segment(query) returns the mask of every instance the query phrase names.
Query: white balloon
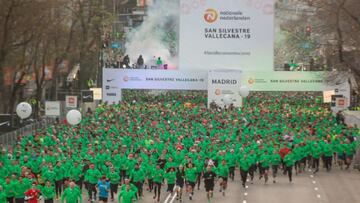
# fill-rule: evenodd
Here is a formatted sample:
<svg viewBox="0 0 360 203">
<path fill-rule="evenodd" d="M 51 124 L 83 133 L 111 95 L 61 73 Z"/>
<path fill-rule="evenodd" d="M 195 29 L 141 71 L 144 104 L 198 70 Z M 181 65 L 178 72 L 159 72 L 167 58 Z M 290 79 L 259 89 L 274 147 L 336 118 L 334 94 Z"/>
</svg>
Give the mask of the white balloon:
<svg viewBox="0 0 360 203">
<path fill-rule="evenodd" d="M 225 105 L 231 105 L 229 104 L 233 103 L 233 97 L 232 99 L 231 95 L 228 95 L 228 94 L 224 96 L 223 101 Z"/>
<path fill-rule="evenodd" d="M 32 108 L 30 104 L 26 102 L 22 102 L 18 104 L 16 110 L 17 115 L 22 119 L 24 119 L 30 117 L 30 116 L 32 112 Z"/>
<path fill-rule="evenodd" d="M 249 95 L 250 91 L 250 89 L 246 86 L 241 86 L 240 89 L 240 96 L 243 97 L 247 97 Z"/>
<path fill-rule="evenodd" d="M 66 118 L 68 123 L 72 125 L 76 125 L 80 123 L 82 119 L 82 117 L 81 113 L 77 110 L 71 110 L 67 113 Z"/>
</svg>

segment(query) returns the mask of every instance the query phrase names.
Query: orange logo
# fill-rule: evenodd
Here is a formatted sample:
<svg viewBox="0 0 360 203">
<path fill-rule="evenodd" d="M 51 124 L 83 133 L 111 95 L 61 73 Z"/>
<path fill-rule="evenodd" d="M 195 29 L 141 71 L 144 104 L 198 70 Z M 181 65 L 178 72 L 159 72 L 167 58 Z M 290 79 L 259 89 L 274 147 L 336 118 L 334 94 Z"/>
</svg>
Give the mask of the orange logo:
<svg viewBox="0 0 360 203">
<path fill-rule="evenodd" d="M 216 95 L 220 95 L 221 94 L 221 90 L 220 89 L 216 89 L 215 94 Z"/>
<path fill-rule="evenodd" d="M 254 79 L 250 78 L 248 81 L 248 82 L 250 85 L 254 83 L 255 82 Z"/>
<path fill-rule="evenodd" d="M 215 22 L 218 18 L 218 14 L 216 10 L 214 9 L 209 8 L 209 9 L 206 10 L 204 16 L 205 21 L 209 23 L 211 23 Z"/>
<path fill-rule="evenodd" d="M 129 80 L 128 76 L 124 76 L 123 80 L 125 81 L 123 82 L 127 82 Z"/>
</svg>

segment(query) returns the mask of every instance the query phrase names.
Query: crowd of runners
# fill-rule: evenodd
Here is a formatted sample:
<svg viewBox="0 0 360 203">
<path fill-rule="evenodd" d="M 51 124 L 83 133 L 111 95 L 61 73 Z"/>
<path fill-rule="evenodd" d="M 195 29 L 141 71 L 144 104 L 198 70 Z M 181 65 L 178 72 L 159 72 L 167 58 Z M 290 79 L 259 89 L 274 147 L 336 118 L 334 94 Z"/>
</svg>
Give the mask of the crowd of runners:
<svg viewBox="0 0 360 203">
<path fill-rule="evenodd" d="M 196 191 L 205 189 L 209 202 L 214 194 L 214 186 L 219 183 L 220 195 L 226 195 L 228 181 L 233 181 L 236 176 L 240 176 L 242 187 L 253 183 L 256 174 L 267 184 L 277 184 L 276 176 L 286 174 L 292 183 L 293 173 L 298 174 L 311 171 L 316 174 L 319 170 L 331 171 L 334 163 L 343 170 L 349 170 L 358 144 L 359 131 L 357 127 L 349 127 L 337 121 L 327 106 L 317 102 L 311 94 L 297 93 L 288 94 L 272 93 L 254 93 L 246 99 L 245 106 L 241 108 L 213 109 L 206 109 L 206 96 L 201 93 L 196 93 L 185 96 L 178 93 L 167 93 L 144 100 L 141 94 L 134 94 L 128 98 L 128 102 L 110 105 L 101 105 L 92 112 L 88 111 L 79 125 L 55 124 L 32 135 L 24 135 L 18 138 L 17 143 L 10 146 L 3 145 L 0 157 L 0 203 L 21 203 L 25 201 L 35 203 L 42 199 L 47 203 L 51 203 L 56 200 L 69 203 L 78 203 L 83 201 L 83 192 L 87 191 L 86 200 L 91 202 L 98 201 L 104 202 L 113 201 L 124 203 L 130 203 L 151 194 L 158 203 L 164 195 L 162 188 L 166 184 L 166 191 L 176 196 L 177 201 L 196 199 Z"/>
</svg>

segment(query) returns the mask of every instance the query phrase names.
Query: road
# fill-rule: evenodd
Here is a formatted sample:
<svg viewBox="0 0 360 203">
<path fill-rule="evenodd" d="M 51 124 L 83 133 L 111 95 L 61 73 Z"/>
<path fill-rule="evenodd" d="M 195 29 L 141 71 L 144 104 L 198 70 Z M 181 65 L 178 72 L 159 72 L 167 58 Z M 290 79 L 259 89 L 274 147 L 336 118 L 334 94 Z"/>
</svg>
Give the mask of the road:
<svg viewBox="0 0 360 203">
<path fill-rule="evenodd" d="M 243 188 L 240 183 L 239 173 L 236 174 L 235 182 L 230 181 L 225 196 L 220 193 L 218 184 L 215 188 L 214 197 L 211 201 L 211 203 L 360 203 L 360 194 L 359 190 L 360 186 L 360 172 L 356 170 L 343 171 L 339 169 L 334 169 L 330 172 L 326 172 L 324 169 L 314 175 L 309 170 L 305 173 L 294 175 L 292 183 L 289 183 L 287 176 L 280 174 L 275 185 L 270 177 L 268 184 L 264 184 L 264 180 L 259 180 L 257 173 L 253 184 L 247 183 L 248 188 Z M 202 183 L 200 190 L 196 190 L 192 201 L 189 200 L 187 195 L 183 195 L 183 203 L 187 203 L 191 202 L 198 203 L 208 203 L 205 191 Z M 160 202 L 161 203 L 178 203 L 178 201 L 165 193 L 166 186 L 163 186 L 162 196 Z M 140 203 L 155 203 L 156 201 L 152 199 L 153 195 L 146 191 L 144 191 L 145 197 L 137 202 Z M 84 203 L 86 202 L 87 198 L 84 194 Z"/>
<path fill-rule="evenodd" d="M 294 175 L 293 182 L 289 183 L 287 176 L 280 175 L 277 179 L 277 183 L 274 184 L 271 178 L 266 185 L 263 180 L 258 180 L 258 175 L 255 178 L 254 184 L 247 184 L 248 188 L 245 189 L 241 186 L 238 173 L 235 182 L 230 182 L 225 198 L 219 192 L 219 186 L 217 185 L 215 190 L 214 197 L 211 202 L 216 203 L 220 202 L 223 203 L 360 203 L 360 194 L 359 190 L 360 186 L 360 172 L 356 170 L 342 171 L 335 169 L 328 173 L 322 170 L 315 175 L 308 171 L 305 173 Z M 188 198 L 183 198 L 184 203 L 190 202 L 203 203 L 207 203 L 206 194 L 202 186 L 200 191 L 195 191 L 194 197 L 192 201 L 188 200 Z M 145 199 L 140 201 L 142 203 L 155 203 L 151 195 L 147 193 Z M 161 202 L 165 201 L 166 197 L 164 194 Z M 167 200 L 167 203 L 179 202 L 175 200 L 172 202 Z"/>
</svg>

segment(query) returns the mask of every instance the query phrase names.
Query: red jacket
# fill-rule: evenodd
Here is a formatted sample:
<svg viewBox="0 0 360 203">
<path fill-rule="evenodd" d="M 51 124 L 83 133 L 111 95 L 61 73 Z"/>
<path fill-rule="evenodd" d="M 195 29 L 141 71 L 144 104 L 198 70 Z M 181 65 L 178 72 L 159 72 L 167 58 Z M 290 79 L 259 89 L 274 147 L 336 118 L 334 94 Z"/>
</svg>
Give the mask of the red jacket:
<svg viewBox="0 0 360 203">
<path fill-rule="evenodd" d="M 281 148 L 279 153 L 282 159 L 284 159 L 284 158 L 290 151 L 290 149 L 286 147 L 285 148 Z"/>
<path fill-rule="evenodd" d="M 38 203 L 38 199 L 40 192 L 40 190 L 36 189 L 29 189 L 29 190 L 25 192 L 25 194 L 28 198 L 29 196 L 28 203 Z"/>
</svg>

